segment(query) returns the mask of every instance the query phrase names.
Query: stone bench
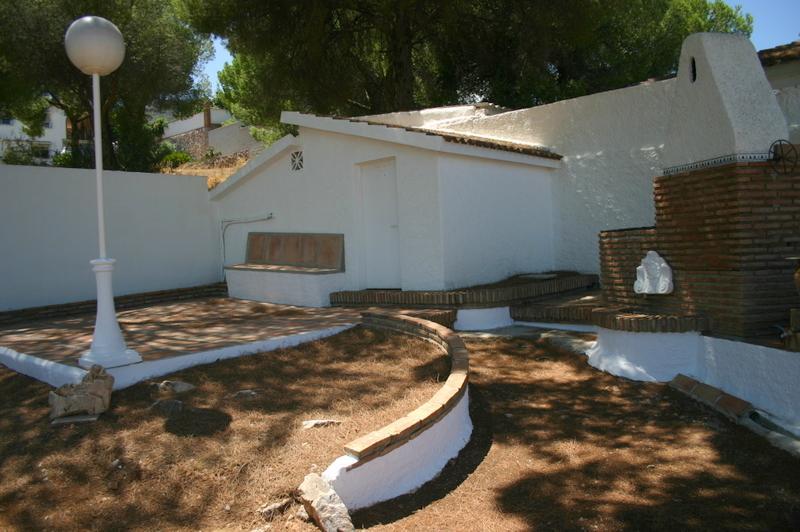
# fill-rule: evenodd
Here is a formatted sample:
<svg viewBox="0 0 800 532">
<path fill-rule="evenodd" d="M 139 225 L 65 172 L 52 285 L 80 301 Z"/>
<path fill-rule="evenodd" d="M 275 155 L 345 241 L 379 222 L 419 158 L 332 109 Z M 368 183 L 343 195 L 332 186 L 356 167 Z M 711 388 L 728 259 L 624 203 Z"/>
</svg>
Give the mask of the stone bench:
<svg viewBox="0 0 800 532">
<path fill-rule="evenodd" d="M 329 294 L 344 286 L 344 234 L 250 232 L 247 238 L 246 258 L 244 263 L 225 266 L 229 294 L 233 297 L 275 303 L 320 307 L 329 305 Z"/>
</svg>

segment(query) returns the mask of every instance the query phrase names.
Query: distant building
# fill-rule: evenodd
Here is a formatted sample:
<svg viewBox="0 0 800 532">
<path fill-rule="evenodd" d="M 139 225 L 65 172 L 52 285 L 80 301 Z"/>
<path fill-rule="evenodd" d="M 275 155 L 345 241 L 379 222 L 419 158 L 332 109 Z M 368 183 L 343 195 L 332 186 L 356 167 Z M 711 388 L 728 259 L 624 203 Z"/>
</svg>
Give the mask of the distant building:
<svg viewBox="0 0 800 532">
<path fill-rule="evenodd" d="M 9 149 L 18 146 L 31 147 L 35 161 L 45 163 L 51 161 L 53 155 L 62 149 L 67 135 L 67 120 L 63 110 L 51 106 L 48 111 L 44 126 L 44 133 L 41 137 L 31 138 L 23 132 L 23 124 L 17 119 L 11 116 L 0 116 L 0 158 Z"/>
<path fill-rule="evenodd" d="M 190 154 L 195 158 L 199 158 L 206 154 L 209 148 L 209 131 L 220 127 L 222 123 L 233 118 L 227 110 L 207 106 L 204 110 L 186 119 L 174 120 L 168 123 L 162 139 L 172 141 L 177 148 Z"/>
</svg>

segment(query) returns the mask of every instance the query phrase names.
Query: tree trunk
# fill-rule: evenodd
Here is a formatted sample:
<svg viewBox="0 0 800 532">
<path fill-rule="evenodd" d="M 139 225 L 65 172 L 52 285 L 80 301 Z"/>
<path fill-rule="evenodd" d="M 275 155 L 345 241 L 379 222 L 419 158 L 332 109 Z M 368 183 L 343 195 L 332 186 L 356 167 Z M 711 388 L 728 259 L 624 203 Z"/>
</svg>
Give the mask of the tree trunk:
<svg viewBox="0 0 800 532">
<path fill-rule="evenodd" d="M 414 109 L 415 105 L 414 94 L 413 49 L 413 30 L 411 21 L 412 17 L 411 10 L 415 9 L 414 3 L 405 3 L 401 6 L 398 6 L 393 18 L 393 22 L 388 39 L 388 61 L 386 94 L 385 105 L 390 108 L 386 111 L 404 111 Z"/>
</svg>

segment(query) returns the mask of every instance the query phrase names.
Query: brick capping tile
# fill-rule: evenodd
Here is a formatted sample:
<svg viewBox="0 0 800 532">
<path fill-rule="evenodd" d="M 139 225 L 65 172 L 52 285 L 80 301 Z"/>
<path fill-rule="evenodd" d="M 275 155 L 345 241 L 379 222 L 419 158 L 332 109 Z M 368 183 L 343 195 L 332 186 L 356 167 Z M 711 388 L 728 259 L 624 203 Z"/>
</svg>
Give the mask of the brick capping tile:
<svg viewBox="0 0 800 532">
<path fill-rule="evenodd" d="M 730 420 L 735 421 L 748 417 L 754 409 L 753 405 L 746 401 L 707 384 L 700 382 L 695 379 L 679 373 L 668 385 L 672 388 L 714 409 Z"/>
<path fill-rule="evenodd" d="M 359 460 L 351 468 L 357 467 L 372 459 L 383 455 L 413 439 L 451 411 L 466 391 L 468 385 L 469 367 L 469 353 L 460 337 L 449 328 L 424 318 L 397 313 L 371 311 L 362 313 L 362 324 L 367 327 L 383 328 L 423 338 L 438 344 L 447 352 L 451 359 L 451 371 L 443 386 L 425 403 L 399 419 L 379 429 L 357 438 L 344 446 L 345 452 Z"/>
<path fill-rule="evenodd" d="M 209 297 L 228 297 L 228 288 L 225 282 L 191 287 L 138 293 L 114 297 L 115 309 L 120 310 L 133 309 L 160 303 Z M 26 308 L 0 312 L 0 325 L 4 325 L 19 322 L 96 313 L 96 300 L 86 300 L 77 302 Z"/>
<path fill-rule="evenodd" d="M 607 307 L 599 307 L 591 310 L 591 322 L 595 325 L 607 329 L 631 332 L 667 333 L 698 332 L 704 332 L 710 328 L 709 320 L 702 315 L 658 314 L 648 313 L 642 310 Z"/>
</svg>

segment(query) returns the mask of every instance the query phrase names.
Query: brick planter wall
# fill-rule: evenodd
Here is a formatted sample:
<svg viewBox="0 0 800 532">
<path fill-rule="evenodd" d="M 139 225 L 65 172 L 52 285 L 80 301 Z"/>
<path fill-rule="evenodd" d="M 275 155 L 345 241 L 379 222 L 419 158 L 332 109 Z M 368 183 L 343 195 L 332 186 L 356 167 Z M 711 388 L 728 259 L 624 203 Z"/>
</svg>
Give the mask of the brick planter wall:
<svg viewBox="0 0 800 532">
<path fill-rule="evenodd" d="M 456 405 L 467 389 L 469 372 L 469 354 L 462 340 L 455 332 L 444 326 L 429 320 L 400 314 L 373 312 L 363 312 L 362 323 L 365 327 L 384 329 L 403 333 L 425 339 L 440 346 L 451 358 L 451 368 L 450 373 L 441 389 L 428 401 L 408 414 L 384 427 L 360 437 L 344 446 L 348 455 L 358 458 L 359 462 L 354 467 L 361 465 L 367 461 L 387 453 L 406 443 L 447 415 Z"/>
<path fill-rule="evenodd" d="M 746 337 L 776 334 L 775 324 L 787 324 L 790 308 L 800 304 L 792 279 L 795 265 L 784 257 L 799 254 L 800 244 L 800 170 L 791 175 L 776 174 L 769 163 L 737 163 L 696 171 L 656 177 L 654 188 L 656 227 L 600 232 L 601 283 L 606 303 L 612 306 L 652 313 L 708 317 L 712 334 Z M 640 295 L 634 293 L 635 270 L 647 251 L 656 250 L 673 269 L 674 293 L 666 295 Z"/>
</svg>

